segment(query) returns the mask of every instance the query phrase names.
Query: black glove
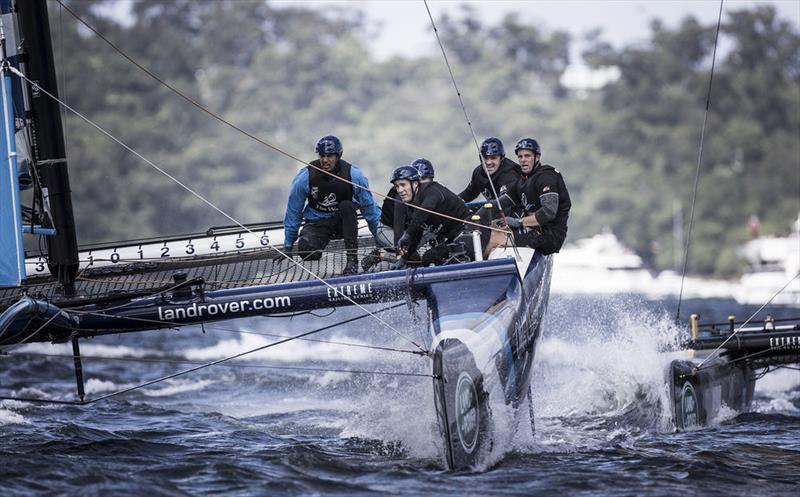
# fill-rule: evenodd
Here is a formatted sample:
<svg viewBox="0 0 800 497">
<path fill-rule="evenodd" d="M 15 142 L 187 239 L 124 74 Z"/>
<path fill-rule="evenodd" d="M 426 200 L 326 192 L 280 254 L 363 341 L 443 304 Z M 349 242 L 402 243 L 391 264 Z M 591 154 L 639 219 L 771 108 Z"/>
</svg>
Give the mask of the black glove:
<svg viewBox="0 0 800 497">
<path fill-rule="evenodd" d="M 376 248 L 369 254 L 363 258 L 361 264 L 364 271 L 366 272 L 372 269 L 376 265 L 380 263 L 383 260 L 381 256 L 381 248 Z"/>
<path fill-rule="evenodd" d="M 397 246 L 401 254 L 405 254 L 410 245 L 410 236 L 406 231 L 397 242 Z"/>
<path fill-rule="evenodd" d="M 523 222 L 522 218 L 512 217 L 505 217 L 505 225 L 509 227 L 509 228 L 516 229 L 520 228 L 523 226 Z"/>
<path fill-rule="evenodd" d="M 292 246 L 284 246 L 282 250 L 283 254 L 281 252 L 277 252 L 272 258 L 273 262 L 280 262 L 286 258 L 291 258 L 295 255 L 294 250 Z"/>
</svg>

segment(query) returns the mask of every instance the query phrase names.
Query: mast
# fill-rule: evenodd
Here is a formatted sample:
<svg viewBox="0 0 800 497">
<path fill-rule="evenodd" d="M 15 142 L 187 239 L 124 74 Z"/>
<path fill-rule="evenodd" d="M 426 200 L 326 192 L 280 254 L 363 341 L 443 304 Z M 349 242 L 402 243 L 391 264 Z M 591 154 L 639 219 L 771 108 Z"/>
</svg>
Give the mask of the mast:
<svg viewBox="0 0 800 497">
<path fill-rule="evenodd" d="M 32 139 L 32 160 L 39 172 L 41 178 L 45 209 L 48 204 L 52 226 L 56 231 L 55 235 L 46 237 L 48 248 L 48 263 L 51 274 L 57 276 L 66 296 L 74 295 L 74 283 L 79 264 L 77 243 L 62 124 L 58 103 L 40 92 L 37 87 L 29 87 L 30 111 L 28 122 Z M 58 92 L 46 0 L 25 0 L 16 2 L 19 20 L 21 48 L 27 76 L 57 97 Z"/>
</svg>

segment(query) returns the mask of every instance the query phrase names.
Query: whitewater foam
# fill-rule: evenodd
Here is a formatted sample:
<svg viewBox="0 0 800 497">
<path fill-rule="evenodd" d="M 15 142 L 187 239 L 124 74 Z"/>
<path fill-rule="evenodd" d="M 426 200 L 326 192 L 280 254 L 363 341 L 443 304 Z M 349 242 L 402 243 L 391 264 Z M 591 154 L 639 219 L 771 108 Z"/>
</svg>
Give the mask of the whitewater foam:
<svg viewBox="0 0 800 497">
<path fill-rule="evenodd" d="M 209 380 L 177 380 L 171 379 L 164 382 L 166 385 L 158 388 L 147 388 L 142 391 L 146 396 L 153 397 L 164 397 L 182 393 L 196 391 L 204 389 L 216 382 Z"/>
<path fill-rule="evenodd" d="M 607 301 L 599 308 L 575 310 L 555 307 L 555 316 L 546 323 L 546 335 L 539 344 L 534 364 L 532 384 L 536 427 L 537 431 L 529 448 L 536 451 L 560 452 L 607 446 L 610 441 L 617 443 L 636 440 L 649 430 L 666 431 L 672 429 L 668 392 L 665 373 L 671 360 L 685 356 L 680 352 L 666 353 L 677 343 L 679 331 L 668 317 L 645 310 L 644 306 L 631 298 Z M 558 315 L 572 313 L 569 322 L 577 323 L 568 330 L 558 329 Z"/>
<path fill-rule="evenodd" d="M 11 407 L 4 400 L 0 405 L 0 426 L 12 424 L 29 424 L 31 423 L 20 414 L 4 407 Z"/>
<path fill-rule="evenodd" d="M 240 360 L 254 361 L 261 360 L 284 363 L 310 361 L 366 362 L 375 354 L 368 349 L 352 347 L 330 343 L 313 342 L 298 340 L 294 340 L 244 356 Z M 222 340 L 211 346 L 206 347 L 190 348 L 183 351 L 183 355 L 186 359 L 209 361 L 231 356 L 276 342 L 278 338 L 267 338 L 253 334 L 246 334 L 237 338 Z M 348 337 L 347 342 L 361 344 L 365 344 Z M 336 337 L 332 337 L 331 341 L 336 341 Z"/>
</svg>

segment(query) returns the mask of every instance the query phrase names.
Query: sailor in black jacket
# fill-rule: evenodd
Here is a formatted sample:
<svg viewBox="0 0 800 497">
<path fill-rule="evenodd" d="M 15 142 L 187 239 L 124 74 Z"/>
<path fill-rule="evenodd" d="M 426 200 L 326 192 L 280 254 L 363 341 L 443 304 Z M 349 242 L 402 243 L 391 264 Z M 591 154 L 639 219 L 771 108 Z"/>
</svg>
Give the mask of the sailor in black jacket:
<svg viewBox="0 0 800 497">
<path fill-rule="evenodd" d="M 546 255 L 558 252 L 566 239 L 568 214 L 571 206 L 570 197 L 561 173 L 552 166 L 540 163 L 541 151 L 536 140 L 525 138 L 518 143 L 516 149 L 518 155 L 527 150 L 533 151 L 535 156 L 533 173 L 526 181 L 518 183 L 509 193 L 509 197 L 515 202 L 515 208 L 522 208 L 519 217 L 506 217 L 506 225 L 511 228 L 516 244 L 533 248 Z M 486 252 L 503 243 L 505 235 L 493 232 Z"/>
<path fill-rule="evenodd" d="M 399 197 L 405 202 L 422 208 L 420 209 L 411 208 L 411 217 L 407 227 L 397 244 L 401 257 L 404 261 L 415 260 L 414 256 L 423 239 L 423 234 L 427 234 L 428 243 L 433 245 L 422 257 L 422 265 L 445 263 L 449 255 L 447 244 L 459 236 L 463 227 L 462 220 L 468 217 L 469 211 L 461 198 L 447 188 L 435 181 L 420 182 L 418 174 L 414 176 L 415 167 L 407 166 L 412 170 L 405 174 L 401 170 L 401 177 L 394 181 Z M 427 161 L 430 168 L 432 177 L 432 165 Z"/>
<path fill-rule="evenodd" d="M 502 196 L 507 190 L 511 188 L 520 180 L 522 172 L 519 165 L 506 157 L 502 142 L 497 138 L 492 137 L 483 141 L 480 150 L 486 169 L 481 165 L 477 166 L 473 171 L 469 184 L 459 195 L 466 203 L 476 199 L 481 192 L 488 201 L 494 200 L 495 196 L 486 173 L 488 171 L 498 196 Z"/>
</svg>

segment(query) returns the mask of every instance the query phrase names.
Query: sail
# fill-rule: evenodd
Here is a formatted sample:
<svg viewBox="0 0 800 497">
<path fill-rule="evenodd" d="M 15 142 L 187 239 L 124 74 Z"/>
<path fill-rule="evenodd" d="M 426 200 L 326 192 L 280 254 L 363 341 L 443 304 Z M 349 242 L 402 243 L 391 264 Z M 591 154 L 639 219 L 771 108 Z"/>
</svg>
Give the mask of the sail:
<svg viewBox="0 0 800 497">
<path fill-rule="evenodd" d="M 25 277 L 24 248 L 22 237 L 22 228 L 20 194 L 14 135 L 13 107 L 11 97 L 11 77 L 5 73 L 2 79 L 2 119 L 0 119 L 0 160 L 2 164 L 0 179 L 0 203 L 3 207 L 0 211 L 0 286 L 18 286 Z M 3 16 L 5 21 L 8 16 Z"/>
</svg>

